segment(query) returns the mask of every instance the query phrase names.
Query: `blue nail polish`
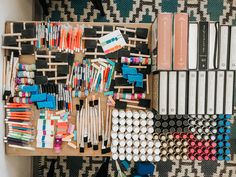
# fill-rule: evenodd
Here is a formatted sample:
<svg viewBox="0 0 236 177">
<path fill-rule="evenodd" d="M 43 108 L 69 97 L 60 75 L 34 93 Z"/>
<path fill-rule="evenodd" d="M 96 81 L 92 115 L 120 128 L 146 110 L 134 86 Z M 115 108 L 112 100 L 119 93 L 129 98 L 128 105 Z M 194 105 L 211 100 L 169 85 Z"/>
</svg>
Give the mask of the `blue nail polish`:
<svg viewBox="0 0 236 177">
<path fill-rule="evenodd" d="M 221 155 L 216 158 L 221 161 L 225 158 Z"/>
<path fill-rule="evenodd" d="M 226 148 L 230 147 L 231 144 L 229 142 L 225 142 L 225 146 Z"/>
<path fill-rule="evenodd" d="M 217 145 L 219 146 L 217 147 L 224 147 L 224 143 L 221 141 L 220 142 L 219 141 Z"/>
<path fill-rule="evenodd" d="M 226 119 L 230 119 L 231 118 L 231 114 L 227 114 L 225 115 Z"/>
<path fill-rule="evenodd" d="M 230 126 L 231 124 L 231 122 L 227 121 L 225 122 L 225 126 Z"/>
<path fill-rule="evenodd" d="M 218 121 L 218 127 L 224 126 L 224 122 L 225 121 L 222 120 Z"/>
<path fill-rule="evenodd" d="M 223 135 L 218 135 L 217 138 L 217 140 L 220 140 L 218 141 L 223 140 Z"/>
</svg>

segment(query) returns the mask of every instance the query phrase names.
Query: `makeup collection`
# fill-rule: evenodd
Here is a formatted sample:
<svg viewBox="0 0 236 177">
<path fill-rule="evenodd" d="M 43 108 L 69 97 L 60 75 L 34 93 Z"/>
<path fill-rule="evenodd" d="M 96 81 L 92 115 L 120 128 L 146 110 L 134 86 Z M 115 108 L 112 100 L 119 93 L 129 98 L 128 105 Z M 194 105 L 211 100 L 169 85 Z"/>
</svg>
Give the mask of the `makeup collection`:
<svg viewBox="0 0 236 177">
<path fill-rule="evenodd" d="M 42 22 L 12 22 L 8 24 L 9 33 L 3 35 L 3 49 L 7 49 L 4 59 L 4 94 L 7 130 L 5 141 L 10 147 L 19 148 L 27 150 L 52 149 L 59 155 L 69 150 L 81 154 L 98 155 L 111 155 L 114 160 L 143 161 L 148 161 L 152 162 L 172 160 L 230 160 L 230 121 L 233 111 L 234 71 L 236 67 L 236 51 L 231 48 L 235 45 L 236 37 L 236 27 L 224 26 L 214 22 L 189 22 L 188 14 L 182 13 L 160 13 L 150 27 L 134 27 L 128 28 L 123 25 L 110 25 L 83 23 Z M 149 41 L 151 32 L 151 47 Z"/>
</svg>

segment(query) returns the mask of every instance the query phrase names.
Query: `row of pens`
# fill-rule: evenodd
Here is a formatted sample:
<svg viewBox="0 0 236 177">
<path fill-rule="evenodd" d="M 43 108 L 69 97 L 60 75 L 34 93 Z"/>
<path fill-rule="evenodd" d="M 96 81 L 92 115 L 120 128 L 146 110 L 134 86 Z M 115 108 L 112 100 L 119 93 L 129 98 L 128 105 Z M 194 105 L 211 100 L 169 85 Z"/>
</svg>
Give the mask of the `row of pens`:
<svg viewBox="0 0 236 177">
<path fill-rule="evenodd" d="M 37 39 L 36 44 L 37 48 L 42 48 L 40 47 L 45 46 L 50 49 L 52 48 L 56 48 L 62 51 L 71 52 L 69 53 L 79 52 L 83 50 L 82 39 L 84 28 L 84 26 L 82 25 L 70 26 L 72 25 L 53 22 L 49 22 L 45 23 L 41 22 L 37 22 L 36 25 L 36 37 Z"/>
</svg>

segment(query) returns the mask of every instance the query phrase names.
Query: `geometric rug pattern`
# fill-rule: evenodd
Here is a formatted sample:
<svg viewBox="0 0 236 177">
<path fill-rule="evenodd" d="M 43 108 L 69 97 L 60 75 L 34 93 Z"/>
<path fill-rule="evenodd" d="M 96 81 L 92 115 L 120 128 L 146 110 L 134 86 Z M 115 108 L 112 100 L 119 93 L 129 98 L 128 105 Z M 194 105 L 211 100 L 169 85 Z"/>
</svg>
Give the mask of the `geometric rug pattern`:
<svg viewBox="0 0 236 177">
<path fill-rule="evenodd" d="M 169 0 L 103 0 L 103 5 L 106 17 L 100 16 L 100 12 L 94 8 L 93 4 L 88 0 L 50 0 L 49 5 L 49 17 L 51 21 L 81 21 L 108 22 L 143 23 L 141 22 L 149 23 L 153 21 L 158 13 L 163 12 L 186 12 L 190 14 L 190 20 L 193 21 L 205 20 L 210 21 L 218 21 L 222 24 L 231 24 L 236 25 L 236 0 Z"/>
<path fill-rule="evenodd" d="M 49 0 L 49 15 L 48 19 L 52 21 L 83 21 L 106 22 L 142 23 L 151 23 L 155 18 L 157 13 L 164 12 L 187 12 L 190 16 L 190 21 L 198 21 L 202 20 L 213 21 L 218 21 L 222 24 L 236 25 L 236 0 L 155 0 L 103 0 L 103 5 L 106 17 L 100 16 L 100 12 L 96 10 L 91 2 L 86 0 Z M 160 162 L 155 163 L 155 177 L 236 177 L 236 130 L 235 119 L 232 120 L 231 159 L 229 162 L 221 161 L 193 161 L 187 160 Z M 90 177 L 94 176 L 104 160 L 100 157 L 46 157 L 33 157 L 33 177 L 46 177 L 52 162 L 55 162 L 55 169 L 53 177 Z M 114 162 L 110 160 L 109 171 L 109 176 L 113 177 L 117 176 Z M 132 162 L 130 171 L 124 171 L 128 176 L 132 176 L 134 169 L 134 164 Z"/>
</svg>

